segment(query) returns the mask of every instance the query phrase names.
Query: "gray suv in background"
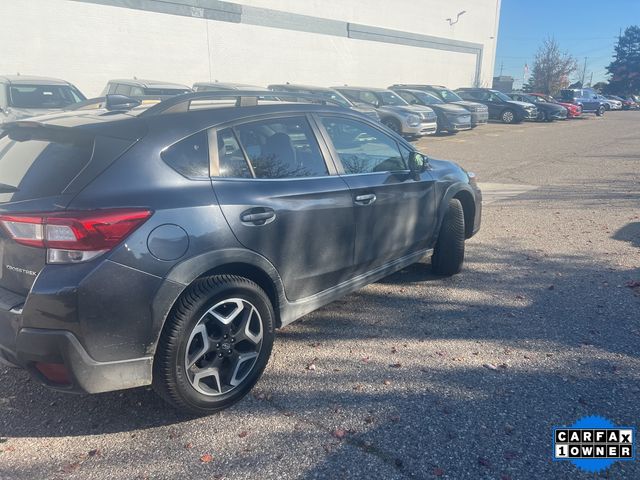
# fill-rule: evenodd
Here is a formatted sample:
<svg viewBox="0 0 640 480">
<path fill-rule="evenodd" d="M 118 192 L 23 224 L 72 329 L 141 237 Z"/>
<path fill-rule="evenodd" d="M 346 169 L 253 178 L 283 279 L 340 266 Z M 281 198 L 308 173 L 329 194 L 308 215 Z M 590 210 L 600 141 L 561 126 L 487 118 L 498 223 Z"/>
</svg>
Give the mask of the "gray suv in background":
<svg viewBox="0 0 640 480">
<path fill-rule="evenodd" d="M 332 87 L 352 101 L 371 105 L 377 110 L 381 122 L 396 133 L 408 137 L 419 137 L 437 133 L 437 118 L 435 112 L 429 107 L 414 105 L 410 105 L 398 95 L 390 90 L 379 88 L 357 87 L 345 86 L 341 87 Z"/>
<path fill-rule="evenodd" d="M 109 81 L 102 92 L 101 96 L 105 96 L 108 94 L 116 94 L 134 97 L 142 97 L 147 96 L 151 97 L 158 96 L 171 96 L 191 92 L 191 88 L 185 85 L 162 81 L 154 80 L 132 79 L 118 79 Z"/>
<path fill-rule="evenodd" d="M 421 90 L 403 89 L 395 89 L 393 90 L 408 103 L 412 105 L 422 105 L 427 106 L 433 109 L 437 116 L 438 128 L 438 132 L 445 131 L 454 134 L 459 131 L 471 129 L 471 114 L 468 110 L 461 106 L 452 104 L 447 104 L 435 96 L 427 92 Z"/>
<path fill-rule="evenodd" d="M 437 85 L 415 84 L 396 84 L 388 88 L 393 89 L 411 89 L 424 91 L 434 95 L 445 103 L 460 106 L 468 110 L 471 114 L 471 123 L 472 127 L 488 123 L 489 115 L 488 107 L 484 104 L 463 99 L 455 92 L 443 86 Z"/>
<path fill-rule="evenodd" d="M 17 75 L 0 76 L 0 125 L 5 122 L 60 111 L 67 108 L 72 104 L 86 100 L 86 98 L 77 87 L 67 81 L 53 78 Z"/>
<path fill-rule="evenodd" d="M 332 100 L 344 107 L 359 112 L 372 118 L 377 121 L 380 121 L 380 117 L 375 108 L 368 104 L 361 102 L 357 103 L 350 100 L 336 90 L 329 88 L 306 85 L 288 84 L 275 84 L 267 86 L 270 90 L 278 92 L 287 92 L 309 94 L 316 95 L 324 99 Z"/>
<path fill-rule="evenodd" d="M 336 106 L 263 100 L 264 91 L 221 93 L 193 93 L 171 97 L 151 107 L 132 107 L 135 99 L 106 98 L 107 109 L 64 113 L 8 124 L 0 137 L 0 360 L 27 370 L 41 383 L 62 391 L 95 393 L 152 384 L 161 396 L 183 411 L 204 415 L 225 408 L 245 396 L 260 377 L 270 356 L 276 329 L 349 293 L 409 265 L 430 253 L 435 274 L 452 275 L 462 270 L 465 242 L 479 230 L 481 215 L 481 194 L 474 175 L 453 163 L 425 157 L 408 142 L 371 119 L 352 110 Z"/>
</svg>

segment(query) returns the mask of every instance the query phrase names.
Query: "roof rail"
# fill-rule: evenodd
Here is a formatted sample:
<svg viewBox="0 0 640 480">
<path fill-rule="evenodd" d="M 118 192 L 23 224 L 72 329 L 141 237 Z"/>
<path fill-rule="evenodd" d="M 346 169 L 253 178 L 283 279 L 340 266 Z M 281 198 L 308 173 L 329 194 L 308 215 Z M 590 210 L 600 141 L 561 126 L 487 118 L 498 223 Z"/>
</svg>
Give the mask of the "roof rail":
<svg viewBox="0 0 640 480">
<path fill-rule="evenodd" d="M 325 105 L 329 103 L 339 106 L 341 106 L 338 101 L 327 98 L 314 94 L 305 94 L 293 92 L 280 92 L 240 90 L 222 90 L 220 91 L 194 92 L 173 96 L 151 107 L 139 116 L 146 116 L 157 115 L 165 113 L 176 113 L 189 111 L 192 102 L 206 100 L 219 100 L 230 99 L 235 100 L 235 107 L 241 107 L 254 106 L 258 104 L 258 100 L 263 100 L 267 98 L 277 101 L 282 101 L 283 97 L 287 99 L 298 99 L 305 100 L 311 103 L 319 103 Z"/>
</svg>

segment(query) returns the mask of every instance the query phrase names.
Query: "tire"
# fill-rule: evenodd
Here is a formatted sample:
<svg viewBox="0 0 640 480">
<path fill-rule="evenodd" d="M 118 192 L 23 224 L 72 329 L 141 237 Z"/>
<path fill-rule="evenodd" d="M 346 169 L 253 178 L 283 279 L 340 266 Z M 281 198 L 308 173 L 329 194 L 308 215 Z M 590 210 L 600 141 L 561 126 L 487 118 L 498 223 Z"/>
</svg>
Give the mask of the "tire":
<svg viewBox="0 0 640 480">
<path fill-rule="evenodd" d="M 596 116 L 598 116 L 599 117 L 604 115 L 605 111 L 605 107 L 601 106 L 600 106 L 596 112 Z"/>
<path fill-rule="evenodd" d="M 501 113 L 500 117 L 501 121 L 506 124 L 512 124 L 517 122 L 517 117 L 515 111 L 514 111 L 510 109 L 506 109 Z"/>
<path fill-rule="evenodd" d="M 608 111 L 612 108 L 611 107 L 608 103 L 604 105 L 605 110 Z"/>
<path fill-rule="evenodd" d="M 399 121 L 393 118 L 385 118 L 382 123 L 390 129 L 399 135 L 403 134 L 402 133 L 402 129 L 401 125 Z"/>
<path fill-rule="evenodd" d="M 549 121 L 546 112 L 543 110 L 539 110 L 538 113 L 536 121 L 543 122 Z"/>
<path fill-rule="evenodd" d="M 444 217 L 432 257 L 432 270 L 436 275 L 450 276 L 460 272 L 464 261 L 465 241 L 465 225 L 463 207 L 458 199 L 451 199 Z"/>
<path fill-rule="evenodd" d="M 274 311 L 268 296 L 256 283 L 243 277 L 228 275 L 219 275 L 198 280 L 180 297 L 167 319 L 160 338 L 154 359 L 153 374 L 153 387 L 162 398 L 182 412 L 197 415 L 207 415 L 229 407 L 247 395 L 262 374 L 271 354 L 274 338 Z"/>
</svg>

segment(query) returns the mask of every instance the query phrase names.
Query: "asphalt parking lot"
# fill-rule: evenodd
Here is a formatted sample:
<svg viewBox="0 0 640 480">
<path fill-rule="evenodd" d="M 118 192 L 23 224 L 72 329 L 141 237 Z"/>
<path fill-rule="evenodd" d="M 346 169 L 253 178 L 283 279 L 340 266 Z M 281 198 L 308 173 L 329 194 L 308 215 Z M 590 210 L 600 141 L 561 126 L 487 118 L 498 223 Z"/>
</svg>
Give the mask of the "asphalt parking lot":
<svg viewBox="0 0 640 480">
<path fill-rule="evenodd" d="M 453 136 L 428 137 L 417 143 L 430 156 L 454 160 L 478 175 L 485 192 L 483 228 L 468 244 L 465 272 L 447 280 L 432 276 L 428 259 L 301 319 L 279 333 L 270 365 L 251 396 L 224 413 L 196 419 L 179 416 L 147 389 L 88 396 L 69 396 L 45 390 L 20 371 L 0 369 L 0 478 L 25 479 L 58 478 L 160 479 L 187 478 L 241 479 L 328 478 L 510 479 L 593 478 L 568 463 L 551 463 L 551 428 L 588 415 L 604 415 L 618 424 L 638 425 L 640 384 L 640 112 L 609 112 L 603 119 L 594 117 L 551 124 L 489 125 Z M 639 462 L 615 463 L 606 478 L 640 478 Z"/>
</svg>

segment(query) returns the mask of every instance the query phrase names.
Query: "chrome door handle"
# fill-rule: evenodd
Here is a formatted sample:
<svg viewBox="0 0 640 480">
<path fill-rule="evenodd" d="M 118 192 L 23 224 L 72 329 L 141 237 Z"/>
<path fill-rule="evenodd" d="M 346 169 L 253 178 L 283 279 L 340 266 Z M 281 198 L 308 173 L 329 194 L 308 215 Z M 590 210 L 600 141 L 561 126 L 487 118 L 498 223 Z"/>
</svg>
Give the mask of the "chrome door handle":
<svg viewBox="0 0 640 480">
<path fill-rule="evenodd" d="M 361 195 L 357 195 L 355 198 L 355 203 L 359 205 L 369 205 L 375 202 L 377 198 L 375 194 L 363 194 Z"/>
</svg>

